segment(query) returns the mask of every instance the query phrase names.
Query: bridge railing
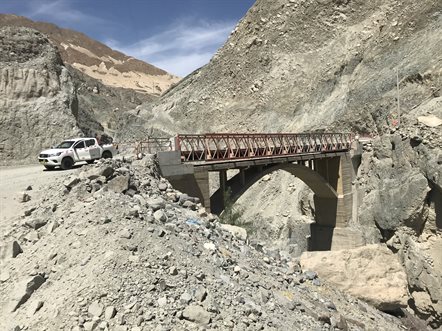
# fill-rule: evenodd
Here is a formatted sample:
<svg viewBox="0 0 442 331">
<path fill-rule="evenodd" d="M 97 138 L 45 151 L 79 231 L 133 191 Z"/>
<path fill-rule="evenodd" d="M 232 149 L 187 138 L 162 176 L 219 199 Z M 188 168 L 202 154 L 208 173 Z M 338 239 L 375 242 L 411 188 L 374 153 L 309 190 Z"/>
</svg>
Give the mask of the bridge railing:
<svg viewBox="0 0 442 331">
<path fill-rule="evenodd" d="M 349 150 L 354 139 L 353 134 L 349 133 L 310 133 L 292 134 L 288 133 L 256 134 L 245 134 L 214 133 L 210 134 L 181 134 L 176 137 L 175 146 L 175 150 L 180 150 L 182 161 L 211 161 L 235 159 L 241 159 L 284 156 L 313 153 L 323 153 Z"/>
<path fill-rule="evenodd" d="M 116 142 L 115 144 L 118 148 L 120 154 L 130 154 L 137 155 L 150 154 L 154 154 L 161 151 L 173 151 L 173 144 L 171 138 L 148 137 L 147 139 L 140 141 L 132 141 Z"/>
</svg>

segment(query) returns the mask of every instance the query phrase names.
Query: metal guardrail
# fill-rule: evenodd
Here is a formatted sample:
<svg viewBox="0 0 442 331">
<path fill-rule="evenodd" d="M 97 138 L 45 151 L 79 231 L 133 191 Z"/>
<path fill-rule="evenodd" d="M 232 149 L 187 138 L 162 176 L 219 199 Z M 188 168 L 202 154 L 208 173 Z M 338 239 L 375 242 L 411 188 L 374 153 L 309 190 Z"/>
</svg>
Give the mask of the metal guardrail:
<svg viewBox="0 0 442 331">
<path fill-rule="evenodd" d="M 145 140 L 139 141 L 119 142 L 113 144 L 117 147 L 120 154 L 134 154 L 138 156 L 144 154 L 154 154 L 160 151 L 173 151 L 173 146 L 172 141 L 168 138 L 149 137 Z"/>
<path fill-rule="evenodd" d="M 146 140 L 137 142 L 137 147 L 136 145 L 137 153 L 138 154 L 143 154 L 145 153 L 152 154 L 156 153 L 160 151 L 171 151 L 173 148 L 171 139 L 167 138 L 150 137 Z"/>
<path fill-rule="evenodd" d="M 213 133 L 211 134 L 181 134 L 176 137 L 175 144 L 175 150 L 181 151 L 181 158 L 183 162 L 200 161 L 211 161 L 235 159 L 244 159 L 283 156 L 295 155 L 313 153 L 323 153 L 349 150 L 354 139 L 353 133 L 311 133 L 293 134 L 289 133 L 271 134 L 241 134 Z"/>
</svg>

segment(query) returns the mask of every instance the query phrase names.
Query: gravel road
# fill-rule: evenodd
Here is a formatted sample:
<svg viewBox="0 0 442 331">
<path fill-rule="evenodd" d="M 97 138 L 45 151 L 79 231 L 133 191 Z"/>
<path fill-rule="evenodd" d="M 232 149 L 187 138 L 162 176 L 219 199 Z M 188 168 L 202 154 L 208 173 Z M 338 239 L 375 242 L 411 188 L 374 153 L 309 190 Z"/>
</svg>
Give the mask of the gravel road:
<svg viewBox="0 0 442 331">
<path fill-rule="evenodd" d="M 65 177 L 81 165 L 75 166 L 73 169 L 65 171 L 57 169 L 50 171 L 45 170 L 42 165 L 25 165 L 27 166 L 4 167 L 0 167 L 0 234 L 4 233 L 4 230 L 8 223 L 14 218 L 21 215 L 26 207 L 26 203 L 19 203 L 18 199 L 19 193 L 25 190 L 30 185 L 32 186 L 32 190 L 28 192 L 32 199 L 44 193 L 41 190 L 44 185 L 56 178 Z"/>
</svg>

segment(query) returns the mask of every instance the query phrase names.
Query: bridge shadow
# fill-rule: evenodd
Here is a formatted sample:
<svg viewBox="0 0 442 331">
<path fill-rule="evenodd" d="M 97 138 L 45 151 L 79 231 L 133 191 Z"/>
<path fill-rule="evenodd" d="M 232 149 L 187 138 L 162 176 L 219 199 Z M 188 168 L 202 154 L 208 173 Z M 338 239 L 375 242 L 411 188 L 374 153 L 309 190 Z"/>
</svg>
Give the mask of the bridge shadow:
<svg viewBox="0 0 442 331">
<path fill-rule="evenodd" d="M 314 192 L 315 218 L 315 223 L 311 224 L 310 231 L 310 236 L 308 240 L 307 245 L 309 251 L 323 251 L 331 249 L 338 208 L 338 202 L 337 193 L 330 183 L 317 172 L 301 164 L 286 163 L 278 165 L 271 165 L 267 167 L 253 167 L 242 170 L 237 174 L 225 182 L 225 187 L 220 187 L 210 198 L 211 209 L 213 213 L 220 215 L 224 209 L 226 188 L 229 190 L 229 203 L 234 203 L 252 186 L 264 176 L 278 170 L 283 170 L 288 172 L 303 181 Z"/>
<path fill-rule="evenodd" d="M 335 227 L 329 226 L 323 226 L 316 223 L 310 224 L 310 237 L 307 243 L 308 251 L 327 251 L 331 250 L 332 246 L 334 231 Z"/>
</svg>

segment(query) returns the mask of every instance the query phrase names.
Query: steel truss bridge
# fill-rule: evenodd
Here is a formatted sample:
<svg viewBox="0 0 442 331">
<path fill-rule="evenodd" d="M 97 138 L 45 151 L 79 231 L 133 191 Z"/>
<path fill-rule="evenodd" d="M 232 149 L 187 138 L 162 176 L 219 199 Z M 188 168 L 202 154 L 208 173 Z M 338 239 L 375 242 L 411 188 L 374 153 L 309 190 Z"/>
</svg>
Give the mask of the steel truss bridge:
<svg viewBox="0 0 442 331">
<path fill-rule="evenodd" d="M 353 210 L 357 204 L 357 195 L 354 195 L 352 183 L 355 175 L 354 164 L 358 163 L 360 148 L 357 137 L 351 133 L 313 133 L 227 133 L 179 134 L 173 138 L 139 143 L 137 151 L 142 154 L 157 149 L 158 161 L 162 175 L 177 189 L 194 197 L 198 197 L 204 207 L 216 214 L 221 214 L 225 207 L 226 193 L 233 202 L 265 175 L 280 170 L 290 173 L 307 184 L 314 193 L 315 215 L 315 222 L 311 229 L 312 238 L 308 246 L 313 250 L 325 250 L 335 247 L 346 247 L 347 239 L 339 243 L 333 240 L 333 231 L 343 231 L 354 217 Z M 210 183 L 214 174 L 219 175 L 219 188 L 213 193 Z"/>
<path fill-rule="evenodd" d="M 232 133 L 211 133 L 209 134 L 181 134 L 176 136 L 174 149 L 181 152 L 181 160 L 184 162 L 214 162 L 218 161 L 286 156 L 304 154 L 338 152 L 349 150 L 354 139 L 353 133 L 303 133 L 299 134 L 285 133 L 248 133 L 244 134 Z"/>
</svg>

